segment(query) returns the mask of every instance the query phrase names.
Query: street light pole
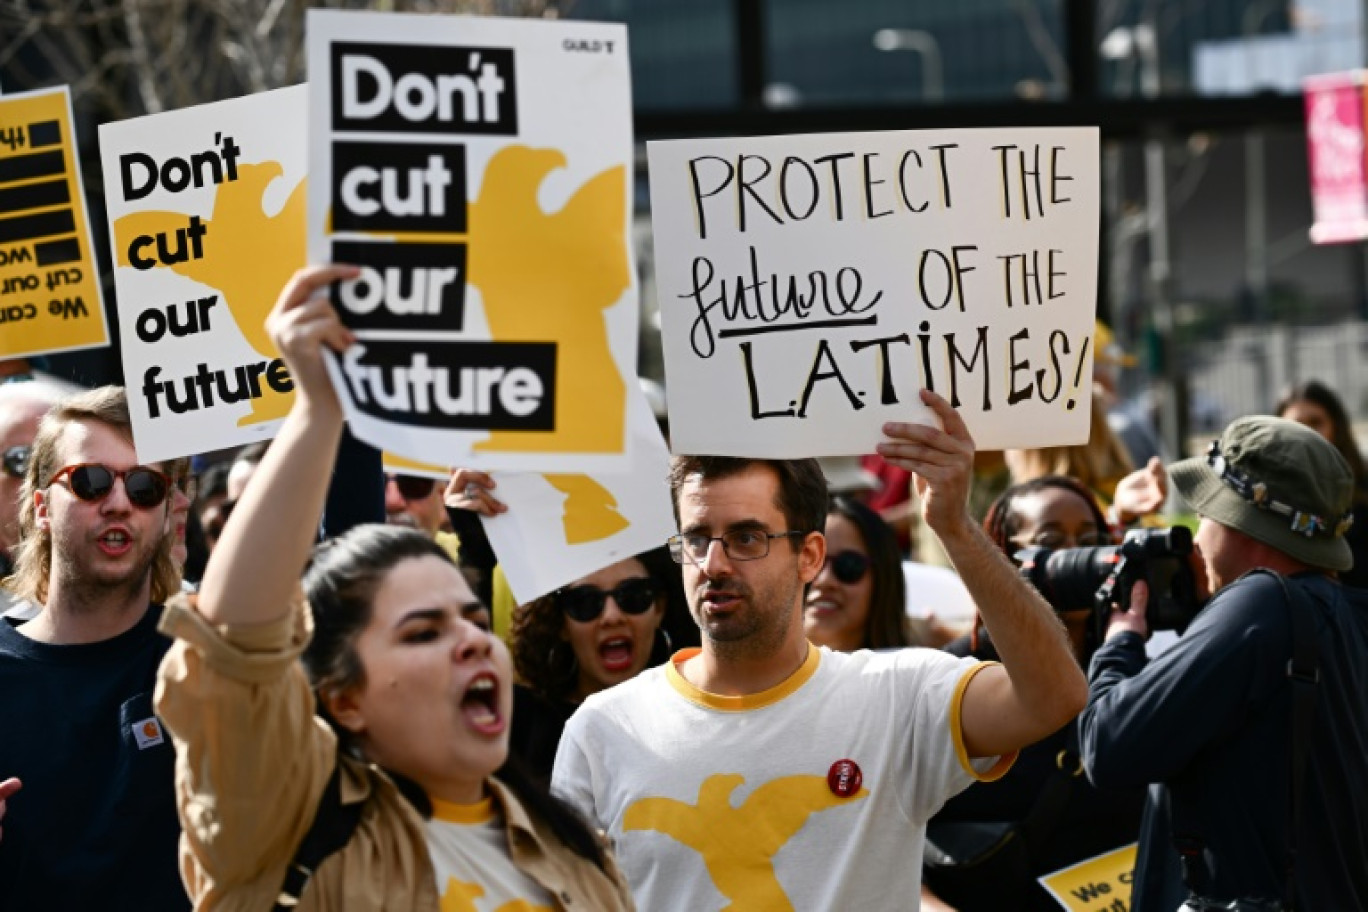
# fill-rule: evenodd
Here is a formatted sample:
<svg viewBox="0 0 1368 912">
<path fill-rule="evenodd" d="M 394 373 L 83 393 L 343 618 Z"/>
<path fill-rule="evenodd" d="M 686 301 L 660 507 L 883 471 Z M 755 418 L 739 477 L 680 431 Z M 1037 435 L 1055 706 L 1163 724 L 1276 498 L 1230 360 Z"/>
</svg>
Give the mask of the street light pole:
<svg viewBox="0 0 1368 912">
<path fill-rule="evenodd" d="M 1146 205 L 1145 221 L 1149 242 L 1149 282 L 1153 326 L 1161 362 L 1161 368 L 1152 379 L 1159 406 L 1159 430 L 1162 443 L 1174 457 L 1184 453 L 1181 411 L 1182 381 L 1176 360 L 1174 303 L 1172 297 L 1171 251 L 1168 227 L 1166 147 L 1164 137 L 1152 126 L 1144 143 Z M 1136 26 L 1113 29 L 1103 40 L 1099 50 L 1105 58 L 1113 60 L 1133 59 L 1139 63 L 1141 96 L 1149 100 L 1158 100 L 1162 91 L 1157 22 L 1152 6 Z"/>
<path fill-rule="evenodd" d="M 1245 282 L 1251 306 L 1248 316 L 1255 323 L 1272 318 L 1268 308 L 1268 287 L 1269 283 L 1266 202 L 1266 162 L 1262 128 L 1256 125 L 1249 128 L 1244 138 L 1245 178 Z M 1267 17 L 1281 8 L 1277 0 L 1263 0 L 1247 7 L 1241 19 L 1243 39 L 1247 42 L 1256 35 Z"/>
<path fill-rule="evenodd" d="M 1147 221 L 1150 251 L 1149 271 L 1154 325 L 1162 365 L 1156 383 L 1159 402 L 1159 432 L 1164 445 L 1176 459 L 1184 454 L 1180 405 L 1180 383 L 1176 357 L 1174 303 L 1172 299 L 1171 251 L 1167 207 L 1167 159 L 1165 141 L 1152 127 L 1144 146 Z M 1161 72 L 1156 18 L 1152 15 L 1133 28 L 1134 47 L 1141 65 L 1141 93 L 1147 100 L 1157 100 L 1161 94 Z"/>
<path fill-rule="evenodd" d="M 882 28 L 873 35 L 873 43 L 876 49 L 886 52 L 909 50 L 917 52 L 921 58 L 922 94 L 923 100 L 940 102 L 944 100 L 943 63 L 939 43 L 931 33 L 921 30 L 898 28 Z"/>
</svg>

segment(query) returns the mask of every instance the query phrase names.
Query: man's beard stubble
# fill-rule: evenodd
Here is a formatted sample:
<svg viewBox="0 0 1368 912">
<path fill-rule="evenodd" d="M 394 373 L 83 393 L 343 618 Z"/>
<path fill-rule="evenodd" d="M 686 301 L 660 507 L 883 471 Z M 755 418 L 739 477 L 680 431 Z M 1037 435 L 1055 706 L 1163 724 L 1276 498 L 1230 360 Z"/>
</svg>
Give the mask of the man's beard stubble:
<svg viewBox="0 0 1368 912">
<path fill-rule="evenodd" d="M 86 608 L 97 611 L 109 599 L 131 598 L 149 585 L 153 568 L 161 552 L 166 551 L 166 560 L 170 560 L 170 537 L 158 541 L 157 546 L 146 553 L 127 573 L 116 579 L 103 579 L 92 573 L 82 572 L 69 561 L 58 561 L 54 555 L 52 571 L 62 579 L 63 590 L 70 594 L 69 607 L 78 612 Z"/>
<path fill-rule="evenodd" d="M 794 623 L 801 623 L 801 613 L 796 620 L 793 608 L 797 594 L 795 586 L 787 586 L 767 599 L 757 600 L 754 589 L 733 577 L 712 582 L 705 578 L 692 594 L 691 612 L 704 638 L 708 640 L 713 652 L 725 659 L 747 659 L 764 658 L 775 654 L 787 639 Z M 735 594 L 743 601 L 739 614 L 722 620 L 723 626 L 714 631 L 702 613 L 703 594 L 705 590 Z"/>
</svg>

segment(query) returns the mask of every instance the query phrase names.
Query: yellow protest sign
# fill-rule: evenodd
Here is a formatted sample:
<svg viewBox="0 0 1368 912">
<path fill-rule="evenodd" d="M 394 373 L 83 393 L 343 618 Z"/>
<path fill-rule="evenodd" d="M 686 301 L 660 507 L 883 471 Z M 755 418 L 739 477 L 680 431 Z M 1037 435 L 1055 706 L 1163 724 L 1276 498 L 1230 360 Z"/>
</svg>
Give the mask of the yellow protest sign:
<svg viewBox="0 0 1368 912">
<path fill-rule="evenodd" d="M 333 287 L 330 299 L 358 341 L 329 365 L 352 432 L 359 439 L 410 459 L 484 469 L 563 473 L 623 472 L 631 463 L 626 390 L 634 382 L 638 311 L 631 239 L 632 165 L 630 78 L 625 29 L 619 24 L 310 10 L 307 21 L 310 142 L 309 259 L 354 264 L 360 275 Z M 611 524 L 602 511 L 584 535 L 604 534 Z"/>
<path fill-rule="evenodd" d="M 93 254 L 67 87 L 0 97 L 0 358 L 11 358 L 106 345 L 108 339 L 97 266 Z"/>
<path fill-rule="evenodd" d="M 1064 909 L 1074 912 L 1129 912 L 1137 844 L 1131 844 L 1076 864 L 1040 878 L 1039 881 Z"/>
<path fill-rule="evenodd" d="M 265 320 L 283 284 L 306 262 L 305 235 L 307 86 L 295 86 L 101 125 L 99 130 L 121 345 L 135 443 L 140 458 L 151 462 L 273 438 L 293 402 L 293 381 L 265 329 Z"/>
</svg>

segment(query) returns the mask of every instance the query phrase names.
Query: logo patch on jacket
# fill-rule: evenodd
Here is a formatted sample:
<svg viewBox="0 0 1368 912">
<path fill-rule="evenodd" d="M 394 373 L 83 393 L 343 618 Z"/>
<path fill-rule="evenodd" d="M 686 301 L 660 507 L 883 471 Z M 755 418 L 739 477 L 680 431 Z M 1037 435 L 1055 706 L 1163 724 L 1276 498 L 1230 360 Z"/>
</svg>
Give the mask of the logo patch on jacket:
<svg viewBox="0 0 1368 912">
<path fill-rule="evenodd" d="M 144 750 L 164 743 L 165 739 L 163 731 L 158 720 L 154 716 L 132 723 L 131 727 L 138 749 Z"/>
</svg>

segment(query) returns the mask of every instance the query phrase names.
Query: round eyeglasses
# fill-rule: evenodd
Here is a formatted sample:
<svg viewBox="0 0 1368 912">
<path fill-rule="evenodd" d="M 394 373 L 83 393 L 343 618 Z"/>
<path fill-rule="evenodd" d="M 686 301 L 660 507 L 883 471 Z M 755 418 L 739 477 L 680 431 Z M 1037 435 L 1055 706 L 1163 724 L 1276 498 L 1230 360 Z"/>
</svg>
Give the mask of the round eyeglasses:
<svg viewBox="0 0 1368 912">
<path fill-rule="evenodd" d="M 49 486 L 65 478 L 65 486 L 78 498 L 87 502 L 99 502 L 112 493 L 115 479 L 122 479 L 128 500 L 135 506 L 145 509 L 155 508 L 165 501 L 171 482 L 166 475 L 158 470 L 139 465 L 127 470 L 115 470 L 101 464 L 77 464 L 67 466 L 58 471 L 48 482 Z"/>
</svg>

